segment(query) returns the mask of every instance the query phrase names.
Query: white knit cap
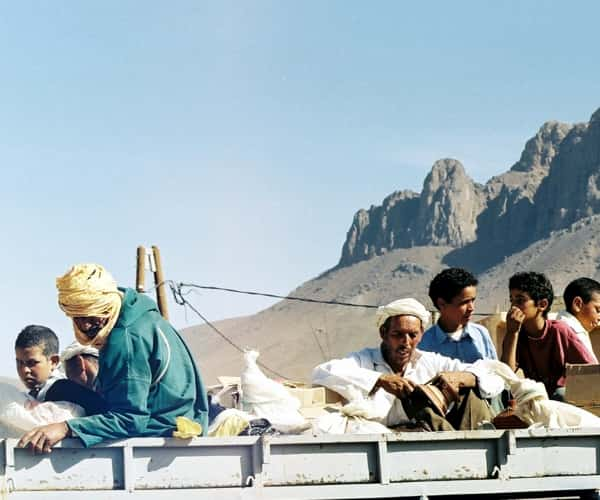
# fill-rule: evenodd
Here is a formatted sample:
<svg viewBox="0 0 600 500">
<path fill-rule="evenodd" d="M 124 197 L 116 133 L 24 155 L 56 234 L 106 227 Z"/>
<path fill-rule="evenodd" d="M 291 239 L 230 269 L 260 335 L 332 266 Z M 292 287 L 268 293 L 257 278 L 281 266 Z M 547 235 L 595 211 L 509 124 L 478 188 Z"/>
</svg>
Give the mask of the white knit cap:
<svg viewBox="0 0 600 500">
<path fill-rule="evenodd" d="M 77 355 L 89 355 L 99 357 L 99 350 L 89 345 L 83 345 L 76 341 L 73 341 L 62 353 L 60 359 L 63 362 L 67 361 Z"/>
<path fill-rule="evenodd" d="M 421 320 L 423 330 L 429 324 L 430 318 L 430 312 L 419 302 L 412 298 L 404 298 L 392 302 L 387 305 L 378 307 L 376 314 L 376 322 L 378 330 L 382 326 L 389 317 L 407 315 L 415 316 Z"/>
</svg>

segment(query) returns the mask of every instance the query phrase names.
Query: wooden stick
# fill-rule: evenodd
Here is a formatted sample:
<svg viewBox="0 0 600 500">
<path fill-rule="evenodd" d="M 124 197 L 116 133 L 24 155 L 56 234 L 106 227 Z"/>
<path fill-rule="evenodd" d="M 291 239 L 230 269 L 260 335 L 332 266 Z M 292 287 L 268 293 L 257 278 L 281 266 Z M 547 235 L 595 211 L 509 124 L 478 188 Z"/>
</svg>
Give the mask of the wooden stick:
<svg viewBox="0 0 600 500">
<path fill-rule="evenodd" d="M 156 288 L 157 303 L 160 311 L 163 317 L 168 320 L 168 309 L 166 291 L 164 282 L 164 277 L 162 267 L 159 248 L 156 246 L 152 246 L 152 248 L 155 264 L 156 269 L 154 273 L 154 277 Z"/>
<path fill-rule="evenodd" d="M 141 293 L 145 292 L 145 272 L 146 252 L 145 247 L 141 246 L 137 246 L 137 254 L 136 277 L 136 291 Z"/>
</svg>

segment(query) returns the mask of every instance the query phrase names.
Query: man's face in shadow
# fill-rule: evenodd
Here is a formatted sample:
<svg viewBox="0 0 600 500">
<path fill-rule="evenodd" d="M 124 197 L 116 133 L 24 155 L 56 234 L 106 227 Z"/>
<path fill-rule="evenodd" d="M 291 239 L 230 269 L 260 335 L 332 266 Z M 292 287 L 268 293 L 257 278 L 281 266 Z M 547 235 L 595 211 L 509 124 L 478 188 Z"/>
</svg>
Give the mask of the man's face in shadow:
<svg viewBox="0 0 600 500">
<path fill-rule="evenodd" d="M 99 332 L 108 322 L 108 318 L 104 317 L 74 317 L 73 320 L 79 330 L 84 334 L 91 340 L 95 338 Z"/>
<path fill-rule="evenodd" d="M 402 373 L 405 367 L 411 359 L 413 353 L 422 337 L 423 331 L 420 319 L 414 316 L 408 315 L 390 317 L 380 329 L 380 334 L 382 341 L 382 351 L 384 358 L 388 363 L 395 373 Z"/>
<path fill-rule="evenodd" d="M 64 362 L 65 372 L 67 378 L 77 383 L 90 389 L 94 389 L 94 385 L 98 371 L 98 358 L 90 355 L 76 355 Z"/>
</svg>

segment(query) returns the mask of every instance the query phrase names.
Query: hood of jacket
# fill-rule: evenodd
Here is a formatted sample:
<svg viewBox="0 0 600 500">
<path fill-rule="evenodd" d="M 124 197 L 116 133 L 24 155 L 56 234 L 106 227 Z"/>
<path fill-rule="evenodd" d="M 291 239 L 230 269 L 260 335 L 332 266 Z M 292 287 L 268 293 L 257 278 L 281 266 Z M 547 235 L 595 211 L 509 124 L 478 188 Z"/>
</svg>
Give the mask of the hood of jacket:
<svg viewBox="0 0 600 500">
<path fill-rule="evenodd" d="M 144 294 L 136 292 L 136 291 L 130 288 L 118 288 L 124 294 L 121 308 L 118 320 L 115 326 L 125 328 L 133 324 L 143 315 L 149 311 L 155 311 L 159 313 L 157 305 L 155 302 Z"/>
</svg>

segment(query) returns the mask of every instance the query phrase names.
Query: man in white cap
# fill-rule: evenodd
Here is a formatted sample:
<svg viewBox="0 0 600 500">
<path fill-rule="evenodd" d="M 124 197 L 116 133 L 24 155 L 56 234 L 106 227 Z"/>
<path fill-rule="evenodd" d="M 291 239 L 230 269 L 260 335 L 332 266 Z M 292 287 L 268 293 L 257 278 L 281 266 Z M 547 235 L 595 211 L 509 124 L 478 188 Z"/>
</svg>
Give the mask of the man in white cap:
<svg viewBox="0 0 600 500">
<path fill-rule="evenodd" d="M 504 389 L 502 380 L 478 369 L 477 365 L 470 365 L 436 353 L 420 351 L 417 346 L 430 319 L 430 314 L 422 304 L 411 298 L 405 298 L 377 308 L 376 321 L 382 344 L 376 348 L 366 348 L 343 359 L 329 361 L 318 366 L 313 370 L 312 383 L 330 388 L 349 400 L 355 399 L 358 390 L 364 398 L 372 398 L 377 407 L 387 409 L 387 414 L 382 418 L 375 419 L 388 426 L 395 426 L 417 421 L 427 430 L 464 430 L 477 428 L 478 423 L 492 418 L 488 404 L 482 399 L 496 396 Z M 421 393 L 422 384 L 437 380 L 437 385 L 449 389 L 447 396 L 455 396 L 446 401 L 449 405 L 440 412 L 426 405 L 417 408 L 415 393 Z"/>
<path fill-rule="evenodd" d="M 67 378 L 91 390 L 98 390 L 97 377 L 99 366 L 99 352 L 97 348 L 74 341 L 63 351 L 60 358 Z"/>
</svg>

